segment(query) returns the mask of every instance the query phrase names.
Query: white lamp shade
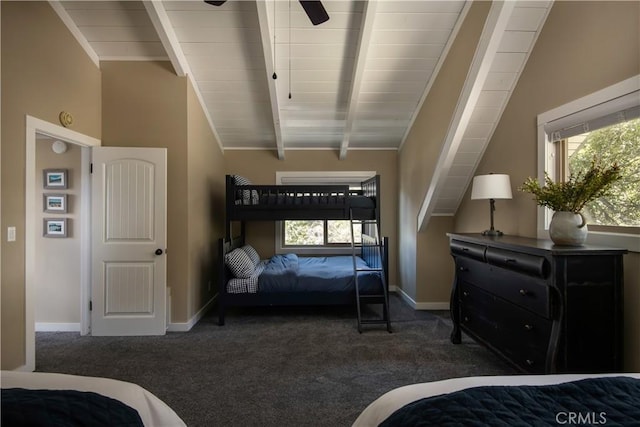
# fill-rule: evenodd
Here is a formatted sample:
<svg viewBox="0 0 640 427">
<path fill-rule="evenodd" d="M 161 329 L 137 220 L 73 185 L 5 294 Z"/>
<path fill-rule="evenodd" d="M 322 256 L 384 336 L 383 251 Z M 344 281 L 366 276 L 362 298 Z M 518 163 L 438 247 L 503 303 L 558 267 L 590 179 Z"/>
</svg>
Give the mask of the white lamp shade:
<svg viewBox="0 0 640 427">
<path fill-rule="evenodd" d="M 483 175 L 475 176 L 473 180 L 471 199 L 512 199 L 512 193 L 509 175 L 505 174 L 489 174 L 487 175 Z"/>
</svg>

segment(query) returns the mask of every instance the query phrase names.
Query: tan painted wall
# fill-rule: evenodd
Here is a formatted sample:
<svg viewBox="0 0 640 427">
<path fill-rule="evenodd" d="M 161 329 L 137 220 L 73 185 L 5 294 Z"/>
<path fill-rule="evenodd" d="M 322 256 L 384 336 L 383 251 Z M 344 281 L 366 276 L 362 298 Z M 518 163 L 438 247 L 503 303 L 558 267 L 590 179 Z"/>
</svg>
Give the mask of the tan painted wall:
<svg viewBox="0 0 640 427">
<path fill-rule="evenodd" d="M 1 94 L 2 143 L 1 148 L 2 184 L 1 231 L 12 225 L 17 228 L 17 241 L 8 243 L 3 236 L 1 259 L 2 266 L 1 287 L 1 369 L 13 369 L 25 364 L 25 271 L 25 229 L 24 195 L 25 141 L 25 114 L 53 123 L 58 123 L 58 114 L 65 109 L 75 117 L 71 129 L 96 138 L 101 138 L 101 88 L 100 73 L 46 2 L 13 2 L 1 1 L 1 61 L 2 65 Z"/>
<path fill-rule="evenodd" d="M 403 291 L 417 302 L 440 302 L 449 300 L 449 289 L 453 276 L 453 264 L 450 257 L 446 258 L 441 254 L 448 254 L 448 241 L 445 233 L 452 230 L 452 219 L 440 218 L 432 218 L 425 232 L 417 233 L 417 216 L 424 198 L 448 129 L 449 125 L 490 6 L 490 2 L 476 2 L 470 9 L 445 62 L 411 130 L 399 155 L 399 251 L 401 255 L 399 261 L 400 284 Z"/>
<path fill-rule="evenodd" d="M 103 146 L 149 147 L 164 147 L 168 148 L 167 171 L 167 286 L 171 288 L 172 310 L 172 321 L 185 322 L 188 318 L 188 275 L 189 271 L 188 256 L 188 201 L 187 78 L 176 76 L 169 62 L 138 61 L 134 62 L 101 62 L 103 77 Z"/>
<path fill-rule="evenodd" d="M 243 175 L 256 184 L 275 184 L 275 171 L 350 171 L 369 170 L 376 171 L 381 177 L 381 232 L 383 236 L 388 236 L 390 241 L 389 258 L 389 269 L 390 285 L 397 284 L 397 214 L 398 198 L 397 181 L 397 156 L 395 151 L 366 151 L 362 150 L 350 151 L 345 160 L 339 160 L 336 151 L 305 151 L 285 150 L 285 160 L 278 160 L 274 151 L 242 151 L 227 150 L 225 153 L 226 173 Z M 263 259 L 274 254 L 275 222 L 270 222 L 248 222 L 246 231 L 248 243 L 254 246 Z"/>
<path fill-rule="evenodd" d="M 481 174 L 492 172 L 510 174 L 514 190 L 529 176 L 537 176 L 537 141 L 536 118 L 539 114 L 640 73 L 640 2 L 555 2 L 544 27 L 476 173 Z M 626 367 L 630 370 L 640 371 L 640 254 L 630 254 L 625 257 L 625 321 L 626 325 L 625 340 Z M 496 226 L 506 233 L 532 237 L 536 237 L 536 207 L 529 195 L 515 191 L 513 200 L 497 201 Z M 486 228 L 489 221 L 486 202 L 470 201 L 468 191 L 455 219 L 455 231 L 460 232 L 477 232 Z M 574 24 L 579 22 L 580 31 L 575 31 Z"/>
<path fill-rule="evenodd" d="M 80 323 L 80 288 L 81 282 L 79 261 L 81 254 L 80 227 L 80 198 L 81 148 L 73 144 L 67 144 L 67 152 L 60 154 L 53 153 L 50 140 L 36 141 L 36 198 L 35 205 L 38 212 L 36 224 L 42 228 L 43 218 L 68 218 L 68 234 L 67 238 L 45 238 L 41 231 L 36 233 L 36 270 L 34 274 L 35 318 L 36 323 Z M 43 189 L 43 169 L 67 169 L 67 189 L 55 190 Z M 43 207 L 43 194 L 67 194 L 67 213 L 45 213 Z"/>
<path fill-rule="evenodd" d="M 188 219 L 189 303 L 188 318 L 195 315 L 218 291 L 216 261 L 218 256 L 217 249 L 217 239 L 224 236 L 224 156 L 210 128 L 192 85 L 189 82 L 188 89 Z"/>
</svg>

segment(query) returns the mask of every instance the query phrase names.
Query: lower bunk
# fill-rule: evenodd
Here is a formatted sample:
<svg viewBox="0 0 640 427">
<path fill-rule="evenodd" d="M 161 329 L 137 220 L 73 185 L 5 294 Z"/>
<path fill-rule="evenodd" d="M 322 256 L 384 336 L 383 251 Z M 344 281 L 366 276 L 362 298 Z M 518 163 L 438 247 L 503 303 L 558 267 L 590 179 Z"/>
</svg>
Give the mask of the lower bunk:
<svg viewBox="0 0 640 427">
<path fill-rule="evenodd" d="M 374 240 L 365 236 L 356 257 L 342 255 L 325 257 L 300 257 L 294 254 L 282 254 L 263 260 L 251 246 L 246 244 L 243 237 L 231 239 L 219 239 L 219 259 L 218 324 L 224 325 L 227 308 L 242 306 L 304 306 L 359 305 L 359 300 L 356 296 L 356 281 L 361 300 L 366 297 L 368 304 L 382 304 L 384 321 L 390 326 L 388 308 L 388 288 L 387 284 L 388 260 L 387 253 L 388 239 L 384 238 L 381 244 L 376 244 Z M 354 272 L 354 260 L 357 273 L 357 281 Z"/>
</svg>

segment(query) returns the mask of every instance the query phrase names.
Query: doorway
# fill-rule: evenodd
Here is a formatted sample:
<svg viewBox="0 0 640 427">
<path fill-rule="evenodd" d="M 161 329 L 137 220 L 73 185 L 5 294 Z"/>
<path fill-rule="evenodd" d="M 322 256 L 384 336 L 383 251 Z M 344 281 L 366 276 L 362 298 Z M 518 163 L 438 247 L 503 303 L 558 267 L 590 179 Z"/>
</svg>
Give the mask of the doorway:
<svg viewBox="0 0 640 427">
<path fill-rule="evenodd" d="M 101 145 L 101 141 L 97 139 L 57 125 L 30 116 L 26 116 L 25 200 L 25 364 L 24 369 L 28 371 L 35 371 L 35 290 L 37 262 L 36 239 L 43 229 L 43 225 L 40 221 L 43 205 L 37 205 L 36 194 L 37 189 L 36 168 L 36 143 L 38 135 L 42 135 L 81 147 L 81 164 L 78 178 L 81 204 L 80 209 L 79 231 L 80 235 L 80 301 L 80 334 L 87 334 L 89 330 L 89 323 L 90 252 L 90 147 L 96 147 Z"/>
<path fill-rule="evenodd" d="M 42 233 L 36 234 L 35 247 L 34 296 L 35 332 L 81 332 L 80 310 L 81 306 L 81 266 L 78 261 L 81 257 L 81 235 L 82 210 L 81 179 L 82 151 L 91 149 L 38 133 L 36 137 L 36 186 L 35 190 L 36 222 L 42 225 Z"/>
</svg>

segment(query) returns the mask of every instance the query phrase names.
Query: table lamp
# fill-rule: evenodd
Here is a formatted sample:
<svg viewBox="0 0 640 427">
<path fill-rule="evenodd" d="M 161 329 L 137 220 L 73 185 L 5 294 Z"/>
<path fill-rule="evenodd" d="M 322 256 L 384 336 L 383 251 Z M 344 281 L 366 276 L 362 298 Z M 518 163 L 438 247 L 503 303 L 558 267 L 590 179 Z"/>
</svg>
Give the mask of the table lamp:
<svg viewBox="0 0 640 427">
<path fill-rule="evenodd" d="M 503 174 L 493 174 L 475 176 L 473 180 L 471 199 L 474 200 L 489 199 L 490 203 L 490 228 L 481 233 L 488 236 L 499 236 L 503 234 L 501 231 L 494 229 L 494 221 L 495 199 L 512 199 L 512 194 L 509 175 Z"/>
</svg>

